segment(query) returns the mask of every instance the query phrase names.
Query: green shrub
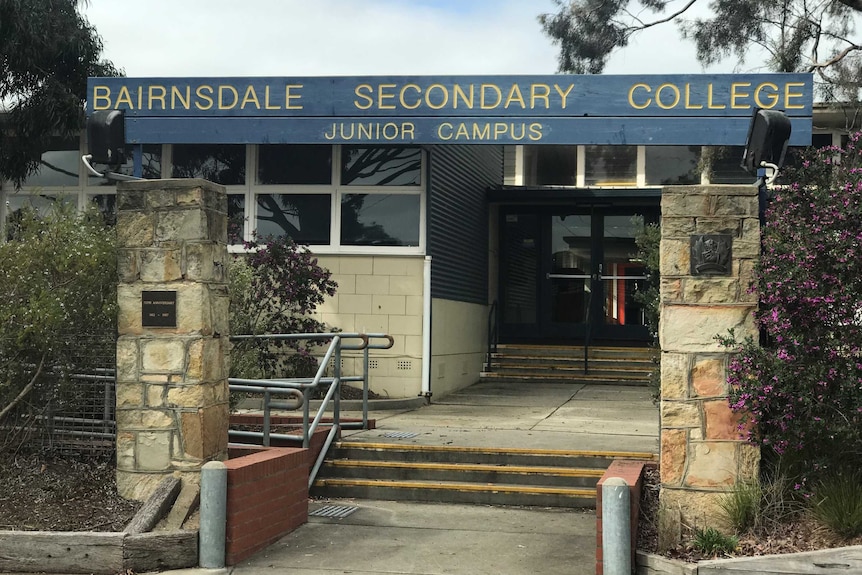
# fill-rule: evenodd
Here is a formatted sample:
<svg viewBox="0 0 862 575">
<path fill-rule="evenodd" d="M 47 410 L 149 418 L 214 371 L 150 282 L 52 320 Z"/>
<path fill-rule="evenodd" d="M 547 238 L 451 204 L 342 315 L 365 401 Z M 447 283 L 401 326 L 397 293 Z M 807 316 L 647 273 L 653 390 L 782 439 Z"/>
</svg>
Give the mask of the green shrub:
<svg viewBox="0 0 862 575">
<path fill-rule="evenodd" d="M 711 556 L 727 555 L 733 553 L 737 548 L 739 544 L 738 538 L 730 535 L 726 535 L 711 527 L 701 529 L 696 529 L 692 543 L 692 547 L 698 551 L 706 555 Z"/>
<path fill-rule="evenodd" d="M 719 505 L 728 522 L 737 533 L 744 533 L 759 524 L 763 499 L 763 489 L 759 481 L 753 481 L 738 484 L 734 490 L 719 500 Z"/>
<path fill-rule="evenodd" d="M 820 482 L 816 487 L 816 495 L 812 498 L 811 511 L 815 518 L 831 530 L 841 536 L 847 538 L 862 535 L 862 473 L 858 472 L 852 473 L 844 473 L 833 475 Z"/>
</svg>

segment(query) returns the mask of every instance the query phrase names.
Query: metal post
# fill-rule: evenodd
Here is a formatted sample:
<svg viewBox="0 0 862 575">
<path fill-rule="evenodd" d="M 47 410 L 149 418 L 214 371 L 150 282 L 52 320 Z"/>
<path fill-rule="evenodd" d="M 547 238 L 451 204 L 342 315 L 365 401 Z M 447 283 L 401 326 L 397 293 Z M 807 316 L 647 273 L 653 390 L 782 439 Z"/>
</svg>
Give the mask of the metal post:
<svg viewBox="0 0 862 575">
<path fill-rule="evenodd" d="M 199 545 L 199 565 L 203 568 L 223 568 L 225 563 L 226 510 L 227 488 L 227 469 L 224 463 L 219 461 L 212 461 L 202 465 L 201 481 Z"/>
<path fill-rule="evenodd" d="M 602 492 L 602 545 L 603 571 L 604 575 L 631 575 L 632 571 L 631 558 L 631 530 L 630 519 L 631 515 L 629 486 L 623 478 L 614 477 L 608 479 L 603 483 Z"/>
</svg>

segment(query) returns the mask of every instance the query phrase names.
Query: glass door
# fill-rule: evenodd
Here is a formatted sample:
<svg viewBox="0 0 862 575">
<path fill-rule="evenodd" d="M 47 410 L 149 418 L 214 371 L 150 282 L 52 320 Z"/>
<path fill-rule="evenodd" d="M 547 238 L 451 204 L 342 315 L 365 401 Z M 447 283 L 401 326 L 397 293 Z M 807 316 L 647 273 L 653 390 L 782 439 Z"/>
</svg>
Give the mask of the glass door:
<svg viewBox="0 0 862 575">
<path fill-rule="evenodd" d="M 642 263 L 638 259 L 635 239 L 646 221 L 657 219 L 657 213 L 645 216 L 642 208 L 617 209 L 606 207 L 586 207 L 534 208 L 503 211 L 500 249 L 500 334 L 503 341 L 542 340 L 577 343 L 589 338 L 592 342 L 614 340 L 648 341 L 649 336 L 643 307 L 636 295 L 646 289 L 647 277 Z"/>
</svg>

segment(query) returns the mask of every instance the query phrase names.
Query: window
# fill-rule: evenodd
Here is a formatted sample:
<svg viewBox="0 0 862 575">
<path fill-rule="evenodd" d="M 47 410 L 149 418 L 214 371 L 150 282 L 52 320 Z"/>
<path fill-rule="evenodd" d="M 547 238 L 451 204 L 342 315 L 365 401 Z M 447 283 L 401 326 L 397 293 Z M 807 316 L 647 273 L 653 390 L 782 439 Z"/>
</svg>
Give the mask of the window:
<svg viewBox="0 0 862 575">
<path fill-rule="evenodd" d="M 646 185 L 676 185 L 699 184 L 701 180 L 699 164 L 700 166 L 701 146 L 645 146 L 645 155 Z"/>
<path fill-rule="evenodd" d="M 352 186 L 419 186 L 421 182 L 421 152 L 420 148 L 404 147 L 362 147 L 344 146 L 342 150 L 341 175 L 341 184 Z"/>
<path fill-rule="evenodd" d="M 328 145 L 262 145 L 258 147 L 258 160 L 257 183 L 262 185 L 283 184 L 318 184 L 327 185 L 331 184 L 332 174 L 332 147 Z"/>
<path fill-rule="evenodd" d="M 246 149 L 245 145 L 223 144 L 178 144 L 173 146 L 172 165 L 172 178 L 202 178 L 223 185 L 245 185 L 246 161 Z"/>
<path fill-rule="evenodd" d="M 577 146 L 542 145 L 544 146 L 529 146 L 525 148 L 525 181 L 528 185 L 545 186 L 543 185 L 575 186 L 577 173 Z"/>
<path fill-rule="evenodd" d="M 79 149 L 79 138 L 54 138 L 51 142 L 50 149 L 42 154 L 39 166 L 36 172 L 22 183 L 22 187 L 79 187 L 79 174 L 81 163 L 81 155 Z"/>
<path fill-rule="evenodd" d="M 257 194 L 257 214 L 256 229 L 259 237 L 289 235 L 297 244 L 316 245 L 328 245 L 330 241 L 331 219 L 331 194 Z"/>
<path fill-rule="evenodd" d="M 341 199 L 341 245 L 352 245 L 419 246 L 419 233 L 421 225 L 420 214 L 420 195 L 416 194 L 344 194 Z"/>
<path fill-rule="evenodd" d="M 585 186 L 604 186 L 635 185 L 637 180 L 637 146 L 585 146 Z"/>
<path fill-rule="evenodd" d="M 245 194 L 228 194 L 227 198 L 228 220 L 228 244 L 242 244 L 244 239 L 245 231 L 245 221 L 246 217 L 245 210 Z"/>
<path fill-rule="evenodd" d="M 704 151 L 709 169 L 709 182 L 715 184 L 754 184 L 755 178 L 740 166 L 744 150 L 743 146 L 706 147 Z"/>
<path fill-rule="evenodd" d="M 161 145 L 151 144 L 146 144 L 142 146 L 142 177 L 145 179 L 157 179 L 161 178 L 162 155 L 161 150 Z M 132 150 L 127 150 L 123 164 L 122 165 L 109 167 L 111 171 L 122 174 L 132 176 L 134 171 L 133 156 Z M 101 178 L 94 176 L 89 176 L 89 180 L 88 184 L 92 186 L 115 186 L 117 182 L 105 178 Z M 104 172 L 104 166 L 96 166 L 97 171 Z"/>
</svg>

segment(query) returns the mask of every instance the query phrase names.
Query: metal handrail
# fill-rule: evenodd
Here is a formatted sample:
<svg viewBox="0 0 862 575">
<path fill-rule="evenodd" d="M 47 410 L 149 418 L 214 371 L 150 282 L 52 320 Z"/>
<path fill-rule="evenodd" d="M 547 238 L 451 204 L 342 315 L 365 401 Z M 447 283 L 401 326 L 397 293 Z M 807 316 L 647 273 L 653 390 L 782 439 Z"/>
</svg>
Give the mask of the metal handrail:
<svg viewBox="0 0 862 575">
<path fill-rule="evenodd" d="M 486 369 L 489 373 L 491 371 L 492 355 L 497 352 L 499 323 L 498 319 L 498 303 L 496 299 L 492 303 L 489 311 L 488 320 L 488 345 L 486 359 Z"/>
<path fill-rule="evenodd" d="M 239 341 L 253 339 L 276 340 L 331 340 L 314 378 L 284 378 L 260 379 L 228 378 L 230 390 L 263 393 L 263 407 L 264 419 L 262 432 L 229 430 L 229 436 L 261 439 L 264 446 L 269 446 L 272 439 L 298 441 L 298 437 L 294 435 L 271 433 L 271 408 L 303 408 L 301 445 L 308 449 L 312 437 L 321 423 L 331 402 L 333 406 L 332 424 L 322 449 L 309 475 L 309 487 L 312 485 L 332 443 L 342 429 L 368 429 L 368 389 L 369 385 L 368 370 L 368 349 L 390 349 L 394 344 L 394 338 L 388 334 L 334 333 L 315 333 L 311 334 L 271 334 L 230 336 L 231 340 Z M 363 381 L 362 422 L 342 424 L 340 420 L 340 386 L 345 381 Z M 341 350 L 363 350 L 363 375 L 342 377 L 341 372 Z M 328 390 L 311 422 L 309 405 L 311 394 L 322 385 L 328 385 Z M 294 407 L 272 402 L 272 394 L 293 396 L 298 401 Z M 332 360 L 334 367 L 334 377 L 324 377 L 325 370 Z M 359 343 L 344 345 L 344 339 L 359 339 Z M 371 343 L 375 339 L 386 339 L 386 343 Z"/>
</svg>

